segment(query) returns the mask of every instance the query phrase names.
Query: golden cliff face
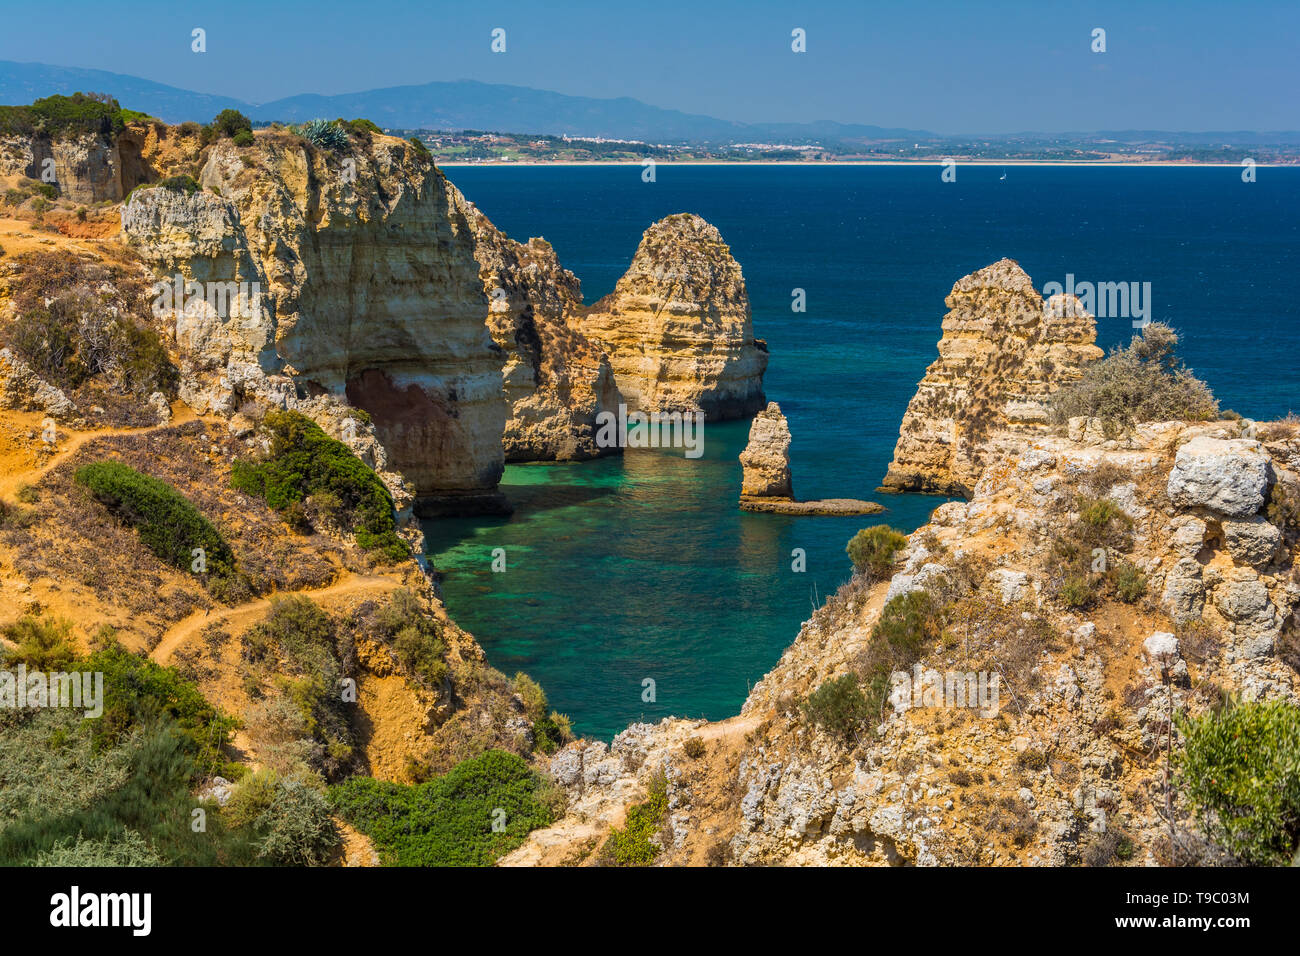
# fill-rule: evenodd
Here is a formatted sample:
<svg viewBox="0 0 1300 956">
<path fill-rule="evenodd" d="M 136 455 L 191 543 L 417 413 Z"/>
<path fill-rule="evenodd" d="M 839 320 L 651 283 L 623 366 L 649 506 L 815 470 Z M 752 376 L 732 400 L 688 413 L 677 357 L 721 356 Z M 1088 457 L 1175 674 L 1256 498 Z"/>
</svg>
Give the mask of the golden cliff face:
<svg viewBox="0 0 1300 956">
<path fill-rule="evenodd" d="M 501 438 L 506 414 L 501 385 L 502 356 L 483 323 L 488 310 L 462 198 L 439 171 L 401 140 L 382 136 L 355 138 L 340 153 L 306 147 L 297 137 L 268 131 L 243 150 L 224 140 L 210 150 L 199 177 L 204 190 L 189 196 L 163 188 L 139 189 L 122 209 L 123 230 L 131 246 L 161 275 L 196 281 L 202 294 L 174 318 L 183 364 L 182 398 L 199 410 L 232 411 L 252 397 L 285 407 L 330 398 L 367 410 L 392 467 L 409 480 L 419 513 L 500 509 L 504 504 L 496 490 L 503 466 Z M 213 287 L 244 282 L 243 293 L 212 304 Z"/>
<path fill-rule="evenodd" d="M 1006 430 L 1033 431 L 1048 422 L 1044 399 L 1061 385 L 1079 377 L 1082 366 L 1102 356 L 1095 343 L 1095 322 L 1074 296 L 1055 296 L 1045 303 L 1027 274 L 1013 260 L 1003 259 L 959 280 L 945 300 L 949 310 L 943 321 L 938 358 L 927 370 L 903 418 L 899 439 L 881 491 L 912 491 L 969 496 L 998 435 Z"/>
<path fill-rule="evenodd" d="M 647 412 L 702 411 L 709 419 L 745 418 L 766 407 L 761 380 L 767 364 L 766 344 L 754 338 L 749 302 L 741 269 L 716 228 L 696 215 L 678 214 L 654 223 L 645 233 L 630 267 L 611 294 L 592 306 L 580 325 L 584 334 L 608 353 L 617 384 L 629 407 Z"/>
<path fill-rule="evenodd" d="M 573 325 L 573 317 L 583 310 L 579 279 L 561 267 L 553 248 L 544 239 L 533 238 L 525 245 L 510 239 L 468 202 L 463 205 L 475 237 L 475 252 L 489 305 L 487 324 L 493 339 L 505 355 L 502 378 L 508 410 L 503 440 L 505 461 L 581 460 L 619 451 L 615 448 L 601 448 L 596 444 L 597 416 L 604 410 L 616 414 L 620 398 L 607 357 Z"/>
</svg>

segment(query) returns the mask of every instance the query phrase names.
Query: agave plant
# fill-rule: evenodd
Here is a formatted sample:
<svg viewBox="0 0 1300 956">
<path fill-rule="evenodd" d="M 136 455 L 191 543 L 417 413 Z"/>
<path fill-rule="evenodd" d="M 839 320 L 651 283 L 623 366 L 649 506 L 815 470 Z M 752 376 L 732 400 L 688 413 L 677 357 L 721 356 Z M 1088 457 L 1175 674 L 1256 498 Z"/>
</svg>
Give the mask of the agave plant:
<svg viewBox="0 0 1300 956">
<path fill-rule="evenodd" d="M 304 124 L 300 131 L 301 135 L 315 146 L 319 148 L 337 151 L 347 148 L 349 140 L 348 134 L 337 122 L 320 119 L 315 119 Z"/>
</svg>

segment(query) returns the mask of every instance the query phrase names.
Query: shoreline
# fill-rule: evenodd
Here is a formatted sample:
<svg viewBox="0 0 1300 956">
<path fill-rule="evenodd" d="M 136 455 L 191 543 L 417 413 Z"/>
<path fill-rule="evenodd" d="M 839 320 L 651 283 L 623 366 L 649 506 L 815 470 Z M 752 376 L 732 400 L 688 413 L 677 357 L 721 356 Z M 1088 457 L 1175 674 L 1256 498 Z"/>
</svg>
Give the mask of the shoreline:
<svg viewBox="0 0 1300 956">
<path fill-rule="evenodd" d="M 1145 168 L 1208 168 L 1243 169 L 1242 163 L 1203 163 L 1156 161 L 1148 162 L 1024 160 L 956 160 L 956 166 L 1029 167 L 1122 167 Z M 864 166 L 899 166 L 944 167 L 945 161 L 939 160 L 776 161 L 772 160 L 737 161 L 729 160 L 693 160 L 685 161 L 655 160 L 655 166 L 774 166 L 807 167 Z M 541 167 L 554 166 L 577 167 L 602 166 L 643 167 L 645 161 L 492 161 L 486 162 L 440 161 L 435 158 L 434 162 L 439 168 L 490 167 Z M 1300 164 L 1255 163 L 1255 168 L 1300 168 Z"/>
</svg>

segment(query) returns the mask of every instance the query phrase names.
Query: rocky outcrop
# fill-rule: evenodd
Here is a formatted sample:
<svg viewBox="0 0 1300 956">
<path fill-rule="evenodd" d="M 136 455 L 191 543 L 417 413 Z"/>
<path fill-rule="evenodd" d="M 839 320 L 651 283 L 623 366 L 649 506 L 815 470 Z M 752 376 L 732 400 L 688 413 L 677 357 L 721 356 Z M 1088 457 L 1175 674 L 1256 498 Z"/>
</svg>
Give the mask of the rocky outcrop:
<svg viewBox="0 0 1300 956">
<path fill-rule="evenodd" d="M 776 402 L 770 402 L 765 409 L 757 414 L 752 421 L 747 445 L 740 456 L 743 472 L 741 496 L 793 498 L 789 458 L 791 435 L 787 420 Z"/>
<path fill-rule="evenodd" d="M 54 138 L 45 135 L 0 137 L 0 176 L 21 176 L 55 185 L 61 197 L 82 204 L 119 200 L 124 196 L 121 160 L 116 139 L 106 134 L 86 134 Z M 53 180 L 46 173 L 52 170 Z"/>
<path fill-rule="evenodd" d="M 475 252 L 489 305 L 487 324 L 493 340 L 505 355 L 502 377 L 508 411 L 503 438 L 505 461 L 582 460 L 620 451 L 617 446 L 602 449 L 596 441 L 598 415 L 605 410 L 616 415 L 620 398 L 608 360 L 572 323 L 583 307 L 579 279 L 561 267 L 553 248 L 544 239 L 534 238 L 524 245 L 509 238 L 468 202 L 464 209 L 475 239 Z"/>
<path fill-rule="evenodd" d="M 986 462 L 999 456 L 998 442 L 1009 432 L 1034 433 L 1047 423 L 1046 398 L 1062 384 L 1078 378 L 1084 366 L 1102 356 L 1095 344 L 1095 322 L 1074 296 L 1057 295 L 1045 303 L 1027 274 L 1013 260 L 1003 259 L 957 281 L 946 300 L 949 311 L 944 318 L 938 358 L 927 370 L 903 418 L 898 441 L 881 490 L 891 492 L 913 491 L 968 496 Z"/>
<path fill-rule="evenodd" d="M 740 507 L 744 511 L 793 515 L 856 515 L 877 513 L 885 510 L 878 503 L 853 499 L 827 499 L 808 501 L 796 501 L 793 496 L 789 457 L 791 435 L 788 423 L 778 404 L 772 402 L 752 420 L 747 446 L 740 455 L 743 473 Z"/>
<path fill-rule="evenodd" d="M 608 353 L 617 385 L 630 408 L 646 412 L 702 412 L 711 420 L 748 417 L 766 406 L 761 380 L 767 363 L 766 343 L 754 338 L 749 301 L 741 269 L 717 229 L 698 216 L 681 214 L 662 219 L 647 229 L 630 266 L 611 294 L 595 304 L 580 324 L 584 335 Z"/>
<path fill-rule="evenodd" d="M 501 438 L 506 417 L 501 385 L 502 356 L 483 323 L 488 310 L 463 199 L 439 171 L 401 140 L 385 137 L 355 138 L 342 154 L 317 150 L 287 133 L 267 132 L 243 150 L 224 140 L 211 148 L 199 178 L 205 190 L 191 195 L 159 187 L 137 190 L 122 210 L 123 231 L 132 248 L 174 287 L 160 310 L 173 325 L 182 363 L 181 398 L 198 410 L 231 413 L 250 398 L 340 421 L 325 410 L 345 403 L 367 410 L 390 466 L 407 479 L 420 514 L 501 510 L 506 506 L 496 489 L 503 467 Z"/>
<path fill-rule="evenodd" d="M 660 864 L 818 865 L 1068 865 L 1114 863 L 1114 841 L 1126 840 L 1128 866 L 1169 864 L 1167 797 L 1174 802 L 1181 863 L 1221 860 L 1196 834 L 1196 821 L 1179 792 L 1167 796 L 1162 775 L 1171 712 L 1195 716 L 1220 705 L 1222 695 L 1300 705 L 1300 674 L 1274 644 L 1292 625 L 1300 597 L 1292 572 L 1300 555 L 1300 520 L 1277 504 L 1276 488 L 1300 483 L 1300 435 L 1243 441 L 1239 423 L 1141 423 L 1122 447 L 1101 437 L 1019 432 L 976 481 L 969 501 L 941 504 L 898 554 L 891 577 L 876 582 L 858 575 L 809 619 L 777 665 L 753 687 L 738 716 L 714 724 L 672 719 L 631 727 L 610 746 L 578 741 L 554 756 L 550 772 L 571 797 L 570 812 L 558 825 L 533 834 L 511 860 L 582 858 L 663 773 L 671 815 L 661 835 Z M 844 736 L 811 721 L 804 702 L 829 680 L 856 673 L 864 693 L 886 601 L 920 589 L 950 609 L 944 626 L 909 672 L 890 672 L 890 697 Z M 1062 550 L 1078 532 L 1080 496 L 1109 500 L 1125 515 L 1124 534 L 1107 560 L 1137 569 L 1147 589 L 1136 607 L 1107 592 L 1086 609 L 1062 603 Z M 1230 518 L 1218 507 L 1254 497 L 1262 469 L 1272 475 L 1261 514 Z M 1202 460 L 1194 501 L 1173 496 L 1193 460 Z M 952 692 L 954 679 L 992 692 L 977 706 Z M 1107 588 L 1099 572 L 1092 587 Z"/>
</svg>

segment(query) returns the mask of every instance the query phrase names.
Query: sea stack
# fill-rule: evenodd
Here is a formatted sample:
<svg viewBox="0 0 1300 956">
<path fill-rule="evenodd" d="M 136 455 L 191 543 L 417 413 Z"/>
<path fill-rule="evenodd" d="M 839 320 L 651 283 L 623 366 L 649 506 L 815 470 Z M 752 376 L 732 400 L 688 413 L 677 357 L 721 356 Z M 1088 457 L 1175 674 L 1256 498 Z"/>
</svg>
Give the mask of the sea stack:
<svg viewBox="0 0 1300 956">
<path fill-rule="evenodd" d="M 612 293 L 592 306 L 582 322 L 582 332 L 609 355 L 616 382 L 630 409 L 646 412 L 702 412 L 708 420 L 745 418 L 765 407 L 762 379 L 768 360 L 766 343 L 754 338 L 750 305 L 741 269 L 716 228 L 697 215 L 677 214 L 656 222 L 646 230 L 630 266 Z"/>
<path fill-rule="evenodd" d="M 1075 296 L 1058 295 L 1045 302 L 1024 270 L 1013 260 L 1003 259 L 958 280 L 945 300 L 949 310 L 943 320 L 938 359 L 930 365 L 905 413 L 893 459 L 879 491 L 932 493 L 969 497 L 995 443 L 1019 432 L 1041 431 L 1048 423 L 1047 398 L 1062 385 L 1080 378 L 1083 367 L 1101 357 L 1102 351 L 1095 345 L 1096 323 Z"/>
<path fill-rule="evenodd" d="M 792 437 L 787 420 L 777 403 L 771 402 L 755 416 L 751 425 L 748 443 L 740 456 L 743 473 L 740 508 L 745 511 L 794 515 L 850 515 L 879 513 L 885 509 L 877 503 L 855 499 L 829 499 L 810 501 L 794 500 L 789 462 L 789 449 Z"/>
<path fill-rule="evenodd" d="M 791 435 L 787 420 L 776 402 L 770 402 L 765 409 L 756 415 L 751 425 L 748 444 L 739 457 L 743 470 L 742 497 L 793 498 L 792 483 L 789 462 L 789 450 Z"/>
</svg>

